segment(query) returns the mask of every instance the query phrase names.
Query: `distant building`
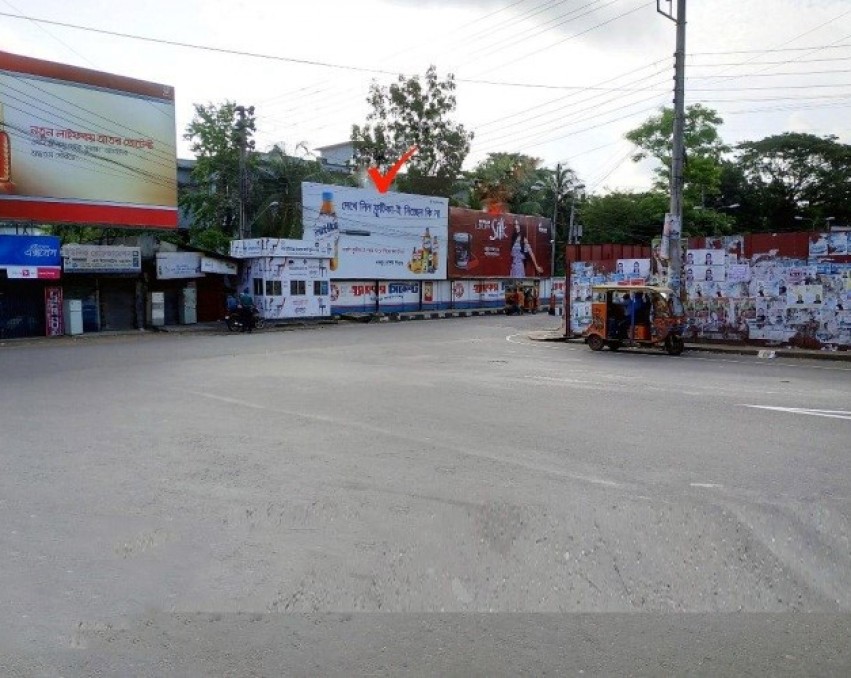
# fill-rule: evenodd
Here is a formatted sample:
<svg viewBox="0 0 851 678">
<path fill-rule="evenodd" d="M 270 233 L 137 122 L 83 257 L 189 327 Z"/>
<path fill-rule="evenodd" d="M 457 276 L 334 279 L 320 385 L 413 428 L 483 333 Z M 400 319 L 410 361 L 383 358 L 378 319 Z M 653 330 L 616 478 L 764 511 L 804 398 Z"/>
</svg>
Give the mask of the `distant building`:
<svg viewBox="0 0 851 678">
<path fill-rule="evenodd" d="M 351 173 L 351 163 L 354 153 L 354 147 L 351 141 L 338 143 L 315 148 L 320 153 L 320 160 L 328 171 L 332 172 L 347 173 Z"/>
<path fill-rule="evenodd" d="M 196 164 L 196 159 L 185 159 L 177 158 L 177 177 L 178 191 L 193 186 L 191 178 L 191 173 Z M 179 206 L 178 215 L 178 229 L 183 229 L 188 230 L 192 223 L 192 216 L 183 208 Z"/>
</svg>

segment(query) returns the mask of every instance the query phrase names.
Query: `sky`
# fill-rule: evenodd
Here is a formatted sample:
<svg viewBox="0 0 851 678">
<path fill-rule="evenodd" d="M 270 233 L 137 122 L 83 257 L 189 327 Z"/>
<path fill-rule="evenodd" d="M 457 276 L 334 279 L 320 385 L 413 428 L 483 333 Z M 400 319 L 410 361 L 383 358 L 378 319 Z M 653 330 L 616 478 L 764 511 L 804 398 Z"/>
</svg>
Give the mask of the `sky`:
<svg viewBox="0 0 851 678">
<path fill-rule="evenodd" d="M 144 4 L 98 0 L 0 0 L 0 44 L 7 51 L 174 86 L 179 157 L 192 157 L 183 134 L 193 115 L 193 104 L 231 101 L 256 107 L 258 150 L 280 144 L 292 152 L 349 140 L 352 124 L 364 124 L 368 109 L 366 98 L 371 81 L 389 85 L 400 74 L 422 74 L 433 63 L 441 76 L 452 72 L 457 80 L 455 119 L 475 134 L 467 169 L 493 152 L 521 152 L 541 159 L 544 166 L 568 165 L 592 193 L 646 189 L 652 184 L 653 161 L 632 162 L 633 147 L 623 136 L 672 101 L 675 25 L 657 12 L 656 0 L 314 0 L 307 2 L 256 0 L 147 0 Z M 687 0 L 686 104 L 703 103 L 722 114 L 722 140 L 731 145 L 789 131 L 835 136 L 851 144 L 851 2 L 847 0 Z M 141 40 L 55 24 L 59 23 L 147 38 Z M 171 41 L 214 49 L 200 49 L 163 43 Z"/>
</svg>

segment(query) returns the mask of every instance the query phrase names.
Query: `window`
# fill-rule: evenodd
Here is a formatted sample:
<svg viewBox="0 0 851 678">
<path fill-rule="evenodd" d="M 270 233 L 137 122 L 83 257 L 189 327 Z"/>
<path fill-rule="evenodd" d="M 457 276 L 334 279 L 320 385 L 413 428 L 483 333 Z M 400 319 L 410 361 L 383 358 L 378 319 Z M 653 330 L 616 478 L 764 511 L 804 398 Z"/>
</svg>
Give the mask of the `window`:
<svg viewBox="0 0 851 678">
<path fill-rule="evenodd" d="M 306 295 L 306 282 L 302 280 L 291 280 L 290 283 L 290 295 L 295 296 Z"/>
<path fill-rule="evenodd" d="M 263 278 L 253 278 L 253 292 L 255 296 L 263 296 Z"/>
<path fill-rule="evenodd" d="M 314 281 L 314 296 L 320 296 L 329 294 L 329 286 L 328 281 Z"/>
<path fill-rule="evenodd" d="M 282 282 L 279 280 L 266 280 L 266 296 L 282 296 Z"/>
</svg>

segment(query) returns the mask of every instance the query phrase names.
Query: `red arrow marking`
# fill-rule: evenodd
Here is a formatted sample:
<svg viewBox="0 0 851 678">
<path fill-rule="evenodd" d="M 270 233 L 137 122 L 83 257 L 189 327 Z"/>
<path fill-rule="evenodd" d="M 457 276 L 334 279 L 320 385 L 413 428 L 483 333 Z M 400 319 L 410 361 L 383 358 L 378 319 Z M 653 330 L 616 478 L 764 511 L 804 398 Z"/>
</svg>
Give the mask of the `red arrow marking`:
<svg viewBox="0 0 851 678">
<path fill-rule="evenodd" d="M 388 171 L 384 176 L 374 167 L 369 167 L 368 172 L 380 194 L 386 193 L 389 189 L 399 171 L 402 167 L 414 154 L 417 150 L 417 146 L 412 146 Z"/>
</svg>

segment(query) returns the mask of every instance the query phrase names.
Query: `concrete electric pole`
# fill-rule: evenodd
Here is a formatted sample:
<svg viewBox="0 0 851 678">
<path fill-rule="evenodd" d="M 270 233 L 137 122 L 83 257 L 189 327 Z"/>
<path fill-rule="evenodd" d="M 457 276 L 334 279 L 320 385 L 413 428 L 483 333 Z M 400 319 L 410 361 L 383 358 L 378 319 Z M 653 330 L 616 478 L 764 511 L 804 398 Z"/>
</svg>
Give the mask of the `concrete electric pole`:
<svg viewBox="0 0 851 678">
<path fill-rule="evenodd" d="M 253 148 L 254 142 L 248 142 L 248 131 L 246 121 L 246 113 L 252 117 L 254 113 L 254 107 L 236 106 L 235 111 L 239 118 L 236 124 L 236 136 L 239 148 L 239 238 L 244 239 L 247 237 L 246 232 L 246 213 L 247 191 L 246 159 L 249 146 Z"/>
<path fill-rule="evenodd" d="M 675 15 L 672 7 L 674 0 L 657 0 L 657 12 L 676 23 L 675 80 L 674 95 L 674 122 L 672 150 L 670 215 L 669 264 L 669 285 L 678 298 L 681 294 L 682 260 L 680 242 L 682 228 L 685 146 L 684 142 L 685 124 L 685 53 L 686 31 L 686 0 L 676 0 L 677 7 Z M 663 4 L 667 5 L 667 9 L 662 9 Z"/>
</svg>

